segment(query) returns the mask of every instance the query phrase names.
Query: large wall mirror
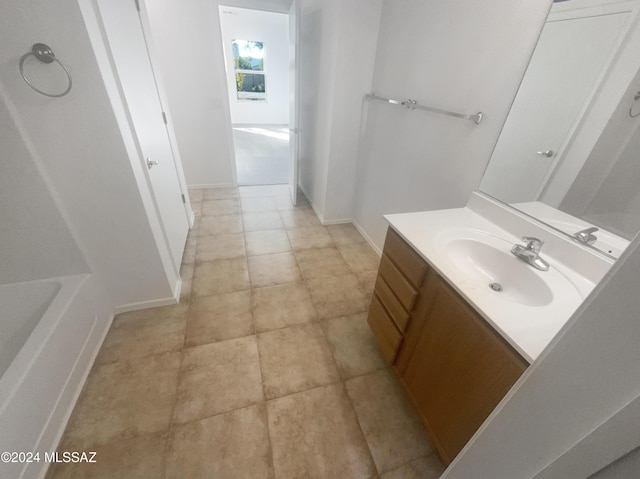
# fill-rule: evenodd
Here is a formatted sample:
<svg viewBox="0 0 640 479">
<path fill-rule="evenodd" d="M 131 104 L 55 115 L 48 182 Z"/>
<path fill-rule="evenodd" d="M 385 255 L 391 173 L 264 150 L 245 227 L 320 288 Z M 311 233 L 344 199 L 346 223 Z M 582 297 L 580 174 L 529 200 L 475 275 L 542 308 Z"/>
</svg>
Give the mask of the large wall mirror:
<svg viewBox="0 0 640 479">
<path fill-rule="evenodd" d="M 640 81 L 640 33 L 639 20 L 640 0 L 567 0 L 554 3 L 481 183 L 481 191 L 569 235 L 574 239 L 615 257 L 619 256 L 633 236 L 640 231 Z"/>
</svg>

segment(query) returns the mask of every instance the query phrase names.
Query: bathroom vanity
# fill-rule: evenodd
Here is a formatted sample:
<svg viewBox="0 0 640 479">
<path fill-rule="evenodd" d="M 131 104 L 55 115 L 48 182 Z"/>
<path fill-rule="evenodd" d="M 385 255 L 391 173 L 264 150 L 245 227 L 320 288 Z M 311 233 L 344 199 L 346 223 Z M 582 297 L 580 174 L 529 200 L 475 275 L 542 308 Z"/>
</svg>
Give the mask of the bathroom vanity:
<svg viewBox="0 0 640 479">
<path fill-rule="evenodd" d="M 555 234 L 552 229 L 539 224 L 483 195 L 475 193 L 466 208 L 385 216 L 390 224 L 386 238 L 368 318 L 369 324 L 385 357 L 389 361 L 426 426 L 441 457 L 447 464 L 451 462 L 518 379 L 558 332 L 611 264 L 610 260 Z M 525 236 L 537 236 L 546 243 L 539 252 L 550 264 L 549 271 L 540 271 L 510 254 L 510 248 Z"/>
</svg>

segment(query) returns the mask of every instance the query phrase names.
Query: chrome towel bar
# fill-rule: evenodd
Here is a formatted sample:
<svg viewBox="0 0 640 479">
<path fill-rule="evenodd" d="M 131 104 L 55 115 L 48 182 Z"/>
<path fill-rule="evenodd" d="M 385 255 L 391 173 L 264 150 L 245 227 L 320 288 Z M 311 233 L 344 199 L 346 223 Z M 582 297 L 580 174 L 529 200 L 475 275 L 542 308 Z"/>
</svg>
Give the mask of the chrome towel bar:
<svg viewBox="0 0 640 479">
<path fill-rule="evenodd" d="M 446 115 L 471 121 L 478 124 L 482 121 L 484 115 L 482 111 L 475 114 L 462 114 L 427 106 L 421 105 L 415 100 L 410 99 L 404 100 L 397 100 L 378 96 L 373 93 L 365 94 L 365 98 L 383 101 L 388 103 L 405 107 L 412 110 L 417 109 L 424 110 L 435 113 Z"/>
</svg>

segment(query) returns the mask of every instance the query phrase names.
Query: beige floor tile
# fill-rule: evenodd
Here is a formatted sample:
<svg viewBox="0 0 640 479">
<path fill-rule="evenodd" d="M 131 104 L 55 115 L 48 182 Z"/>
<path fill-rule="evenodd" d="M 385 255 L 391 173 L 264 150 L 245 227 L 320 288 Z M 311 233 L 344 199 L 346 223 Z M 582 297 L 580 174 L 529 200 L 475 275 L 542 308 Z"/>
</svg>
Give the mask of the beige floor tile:
<svg viewBox="0 0 640 479">
<path fill-rule="evenodd" d="M 122 439 L 144 434 L 160 432 L 168 430 L 176 395 L 181 356 L 179 352 L 160 354 L 130 361 L 122 361 L 95 367 L 90 373 L 81 396 L 68 423 L 66 435 L 59 450 L 75 450 L 80 451 L 103 445 L 117 439 Z"/>
<path fill-rule="evenodd" d="M 377 271 L 378 267 L 379 259 L 378 255 L 374 251 L 367 243 L 354 243 L 348 244 L 338 245 L 338 248 L 351 269 L 354 273 L 358 273 L 368 271 Z"/>
<path fill-rule="evenodd" d="M 187 324 L 185 346 L 189 347 L 204 344 L 247 336 L 254 333 L 251 309 L 251 291 L 248 290 L 198 298 L 190 305 Z"/>
<path fill-rule="evenodd" d="M 197 240 L 195 236 L 188 238 L 185 245 L 185 249 L 183 253 L 182 265 L 187 264 L 193 264 L 195 261 L 196 254 Z"/>
<path fill-rule="evenodd" d="M 245 233 L 246 249 L 249 256 L 269 254 L 290 251 L 291 247 L 286 233 L 284 229 L 273 229 L 275 230 L 256 231 Z"/>
<path fill-rule="evenodd" d="M 271 479 L 273 475 L 269 438 L 265 408 L 264 403 L 193 422 L 176 426 L 172 432 L 166 470 L 166 479 Z"/>
<path fill-rule="evenodd" d="M 341 383 L 339 383 L 306 391 L 267 402 L 267 410 L 272 443 L 275 475 L 277 479 L 302 478 L 362 479 L 371 477 L 376 471 L 349 400 Z"/>
<path fill-rule="evenodd" d="M 307 200 L 302 201 L 298 198 L 298 204 L 293 206 L 292 201 L 290 194 L 289 193 L 280 195 L 280 194 L 274 196 L 274 198 L 276 203 L 276 207 L 281 211 L 292 210 L 303 207 L 309 207 Z"/>
<path fill-rule="evenodd" d="M 278 329 L 296 324 L 307 323 L 315 320 L 317 315 L 312 303 L 310 294 L 304 283 L 293 283 L 284 285 L 253 289 L 252 296 L 253 318 L 257 332 L 263 332 Z"/>
<path fill-rule="evenodd" d="M 250 289 L 248 271 L 246 258 L 236 258 L 199 263 L 195 265 L 192 288 L 192 298 L 209 295 Z"/>
<path fill-rule="evenodd" d="M 372 271 L 368 271 L 357 273 L 356 274 L 364 290 L 368 294 L 372 294 L 374 289 L 377 278 L 378 273 L 377 269 Z"/>
<path fill-rule="evenodd" d="M 289 229 L 287 231 L 291 244 L 294 249 L 323 248 L 335 245 L 325 226 L 306 226 L 297 228 Z"/>
<path fill-rule="evenodd" d="M 164 460 L 168 442 L 168 433 L 147 434 L 124 440 L 117 440 L 94 449 L 96 463 L 59 463 L 53 464 L 52 471 L 46 475 L 47 479 L 146 479 L 163 477 Z"/>
<path fill-rule="evenodd" d="M 119 361 L 132 360 L 151 355 L 180 350 L 183 346 L 187 317 L 188 306 L 184 303 L 179 305 L 148 309 L 120 314 L 116 316 L 96 359 L 96 364 L 104 364 Z"/>
<path fill-rule="evenodd" d="M 239 233 L 243 233 L 242 219 L 241 215 L 226 215 L 222 216 L 203 216 L 200 220 L 197 235 L 200 236 L 212 236 Z"/>
<path fill-rule="evenodd" d="M 194 210 L 194 215 L 193 224 L 190 228 L 187 234 L 187 239 L 194 238 L 197 236 L 197 233 L 202 217 L 201 213 Z M 201 203 L 200 206 L 201 208 Z"/>
<path fill-rule="evenodd" d="M 274 197 L 276 201 L 276 205 L 280 211 L 295 210 L 299 210 L 305 208 L 310 208 L 309 200 L 302 194 L 298 192 L 298 196 L 295 206 L 291 201 L 291 195 L 288 191 L 285 193 L 275 193 Z M 288 190 L 288 184 L 287 187 Z"/>
<path fill-rule="evenodd" d="M 379 472 L 391 471 L 410 461 L 427 455 L 433 452 L 427 433 L 396 379 L 388 368 L 367 375 L 349 379 L 346 383 L 348 393 L 352 400 L 358 418 Z"/>
<path fill-rule="evenodd" d="M 189 189 L 188 191 L 189 199 L 191 203 L 200 202 L 203 200 L 204 194 L 205 189 Z"/>
<path fill-rule="evenodd" d="M 367 241 L 365 239 L 355 227 L 354 225 L 349 223 L 350 224 L 344 224 L 332 225 L 326 226 L 335 243 L 341 245 L 346 244 L 359 243 L 363 243 Z"/>
<path fill-rule="evenodd" d="M 203 200 L 212 200 L 231 199 L 239 197 L 238 188 L 209 188 L 207 189 L 203 189 Z"/>
<path fill-rule="evenodd" d="M 209 261 L 242 257 L 246 255 L 243 233 L 236 233 L 234 234 L 227 234 L 216 236 L 208 236 L 200 237 L 197 243 L 196 262 Z"/>
<path fill-rule="evenodd" d="M 272 185 L 269 187 L 272 195 L 277 196 L 285 196 L 290 195 L 290 188 L 288 184 L 281 184 L 279 185 Z"/>
<path fill-rule="evenodd" d="M 266 211 L 268 212 L 256 213 L 246 213 L 242 215 L 245 232 L 280 229 L 284 228 L 280 215 L 277 211 Z"/>
<path fill-rule="evenodd" d="M 296 250 L 295 254 L 298 264 L 303 275 L 307 279 L 320 278 L 330 276 L 349 274 L 351 271 L 336 247 L 304 249 Z"/>
<path fill-rule="evenodd" d="M 182 303 L 190 301 L 192 286 L 193 274 L 195 269 L 194 264 L 184 264 L 181 268 L 180 272 L 182 283 L 180 294 L 180 302 Z"/>
<path fill-rule="evenodd" d="M 296 392 L 339 381 L 339 375 L 328 345 L 321 328 L 317 323 L 294 326 L 270 332 L 258 334 L 258 338 L 265 394 L 267 399 L 284 396 Z"/>
<path fill-rule="evenodd" d="M 202 201 L 192 201 L 191 204 L 191 208 L 193 213 L 197 216 L 201 215 L 202 213 Z"/>
<path fill-rule="evenodd" d="M 365 293 L 367 299 L 366 303 L 368 308 L 371 302 L 378 274 L 378 271 L 365 271 L 367 272 L 356 273 L 356 274 Z"/>
<path fill-rule="evenodd" d="M 243 213 L 254 213 L 270 211 L 276 211 L 277 209 L 275 201 L 272 196 L 265 196 L 263 197 L 243 197 L 241 201 L 242 209 Z"/>
<path fill-rule="evenodd" d="M 323 321 L 321 324 L 331 348 L 341 376 L 344 379 L 369 373 L 386 367 L 387 365 L 381 354 L 376 340 L 367 323 L 367 316 L 365 312 L 356 315 L 334 318 Z"/>
<path fill-rule="evenodd" d="M 264 400 L 261 378 L 258 350 L 255 336 L 241 338 L 184 349 L 177 400 L 174 415 L 174 421 L 181 423 L 187 422 L 249 406 Z"/>
<path fill-rule="evenodd" d="M 283 222 L 286 228 L 296 228 L 310 226 L 320 226 L 321 224 L 313 209 L 304 206 L 302 207 L 297 207 L 294 209 L 281 209 L 280 214 Z"/>
<path fill-rule="evenodd" d="M 251 284 L 254 288 L 295 282 L 299 282 L 302 278 L 293 253 L 289 252 L 255 256 L 248 257 L 249 272 L 251 280 Z"/>
<path fill-rule="evenodd" d="M 273 195 L 273 185 L 258 185 L 256 186 L 242 186 L 238 188 L 239 192 L 241 198 L 246 198 L 265 197 Z"/>
<path fill-rule="evenodd" d="M 240 201 L 236 198 L 232 198 L 230 199 L 204 200 L 202 203 L 202 216 L 219 216 L 240 214 Z"/>
<path fill-rule="evenodd" d="M 417 459 L 406 464 L 395 470 L 385 473 L 380 476 L 380 479 L 437 479 L 441 476 L 445 469 L 444 465 L 439 459 L 436 454 L 431 454 L 429 456 Z"/>
<path fill-rule="evenodd" d="M 346 274 L 337 276 L 312 279 L 307 279 L 307 285 L 311 293 L 313 303 L 320 318 L 324 319 L 358 313 L 366 311 L 368 308 L 367 298 L 357 277 L 353 274 Z"/>
</svg>

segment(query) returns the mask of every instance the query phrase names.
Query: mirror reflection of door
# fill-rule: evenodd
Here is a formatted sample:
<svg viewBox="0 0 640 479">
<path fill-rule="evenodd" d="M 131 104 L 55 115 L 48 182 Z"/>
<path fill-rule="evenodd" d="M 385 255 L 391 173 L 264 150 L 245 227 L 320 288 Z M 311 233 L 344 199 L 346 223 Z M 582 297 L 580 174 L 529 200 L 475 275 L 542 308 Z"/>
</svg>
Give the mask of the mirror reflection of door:
<svg viewBox="0 0 640 479">
<path fill-rule="evenodd" d="M 558 154 L 574 128 L 596 87 L 628 18 L 624 13 L 608 13 L 602 10 L 585 8 L 566 12 L 562 15 L 551 17 L 546 23 L 511 110 L 482 181 L 481 190 L 507 203 L 531 201 L 536 199 L 559 158 Z"/>
</svg>

